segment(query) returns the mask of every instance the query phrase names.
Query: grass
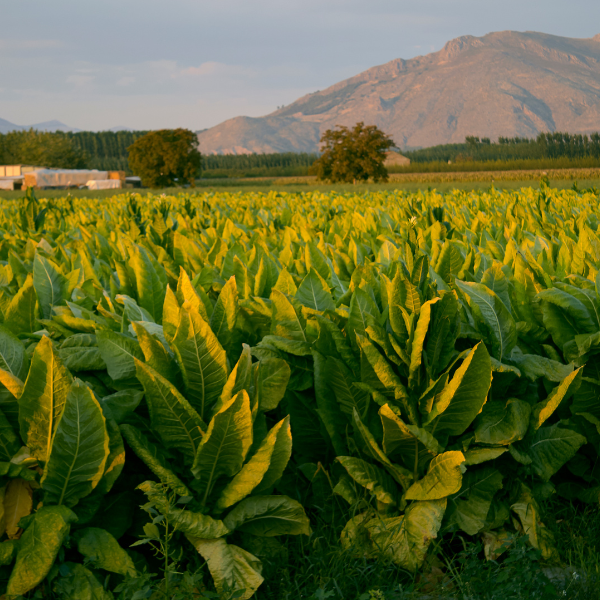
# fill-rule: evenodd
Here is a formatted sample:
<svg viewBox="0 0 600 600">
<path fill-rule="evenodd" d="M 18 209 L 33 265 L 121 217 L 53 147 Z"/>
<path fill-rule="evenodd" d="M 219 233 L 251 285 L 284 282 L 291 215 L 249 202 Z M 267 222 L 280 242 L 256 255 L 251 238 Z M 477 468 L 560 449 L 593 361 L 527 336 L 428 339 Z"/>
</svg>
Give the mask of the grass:
<svg viewBox="0 0 600 600">
<path fill-rule="evenodd" d="M 283 547 L 269 556 L 262 555 L 264 582 L 255 596 L 256 600 L 550 600 L 561 598 L 568 600 L 600 600 L 600 512 L 597 505 L 574 503 L 555 497 L 541 505 L 542 519 L 554 537 L 559 559 L 558 563 L 546 564 L 542 559 L 540 551 L 531 546 L 527 537 L 515 535 L 511 546 L 496 560 L 485 561 L 482 540 L 459 533 L 443 535 L 432 543 L 425 566 L 417 575 L 398 568 L 386 558 L 372 559 L 363 557 L 354 548 L 344 549 L 340 544 L 340 535 L 348 517 L 348 507 L 338 496 L 326 495 L 327 483 L 323 477 L 313 479 L 312 486 L 297 486 L 297 477 L 289 477 L 280 492 L 290 494 L 307 506 L 313 530 L 310 536 L 292 536 L 282 539 Z M 192 592 L 172 597 L 178 600 L 210 598 L 210 591 L 199 597 Z M 200 581 L 200 576 L 187 575 L 190 581 Z M 129 600 L 132 596 L 119 596 L 117 600 Z M 233 600 L 233 595 L 219 600 Z"/>
<path fill-rule="evenodd" d="M 460 534 L 446 535 L 432 543 L 426 564 L 419 574 L 412 574 L 398 568 L 388 560 L 362 558 L 352 549 L 343 549 L 339 542 L 345 514 L 332 498 L 319 507 L 312 501 L 309 490 L 304 492 L 311 507 L 309 511 L 314 529 L 310 537 L 294 536 L 282 539 L 283 547 L 269 557 L 262 555 L 264 582 L 254 598 L 258 600 L 556 600 L 600 600 L 600 512 L 597 506 L 575 504 L 559 499 L 548 501 L 542 508 L 544 522 L 553 533 L 560 560 L 554 564 L 545 564 L 539 551 L 530 545 L 527 537 L 523 535 L 514 538 L 511 546 L 496 560 L 485 561 L 481 540 Z M 197 571 L 174 575 L 168 600 L 233 600 L 238 597 L 235 593 L 218 596 L 202 586 L 204 567 L 196 565 Z M 164 578 L 147 574 L 133 578 L 127 578 L 116 589 L 115 600 L 128 600 L 143 598 L 165 599 L 163 588 Z M 69 596 L 45 596 L 57 600 Z M 58 586 L 66 589 L 66 581 L 59 582 Z"/>
<path fill-rule="evenodd" d="M 483 547 L 481 541 L 456 534 L 433 547 L 432 557 L 419 577 L 403 571 L 386 561 L 356 558 L 352 553 L 341 549 L 338 543 L 340 528 L 320 523 L 308 541 L 290 540 L 289 559 L 280 563 L 266 561 L 265 570 L 269 575 L 257 595 L 257 600 L 293 600 L 303 598 L 310 600 L 443 600 L 550 600 L 556 598 L 571 600 L 600 600 L 600 512 L 597 506 L 583 506 L 555 500 L 544 507 L 547 524 L 554 534 L 560 558 L 560 565 L 548 565 L 543 562 L 540 552 L 530 545 L 526 536 L 519 537 L 508 551 L 496 561 L 486 561 L 483 556 Z"/>
</svg>

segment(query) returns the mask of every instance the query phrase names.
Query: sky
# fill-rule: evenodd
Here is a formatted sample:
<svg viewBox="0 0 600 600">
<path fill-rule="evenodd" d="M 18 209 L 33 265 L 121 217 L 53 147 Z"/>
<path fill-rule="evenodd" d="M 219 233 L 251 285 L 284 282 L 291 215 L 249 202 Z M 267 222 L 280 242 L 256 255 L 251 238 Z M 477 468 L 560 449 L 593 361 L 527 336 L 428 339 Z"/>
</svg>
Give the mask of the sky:
<svg viewBox="0 0 600 600">
<path fill-rule="evenodd" d="M 448 40 L 467 34 L 478 36 L 501 30 L 536 31 L 562 36 L 584 38 L 600 33 L 600 1 L 596 0 L 212 0 L 105 0 L 99 3 L 86 0 L 6 0 L 1 12 L 0 55 L 0 118 L 22 126 L 56 119 L 79 129 L 102 130 L 117 126 L 144 129 L 184 127 L 198 131 L 239 115 L 262 116 L 307 94 L 325 88 L 369 68 L 397 58 L 407 59 L 441 49 Z"/>
</svg>

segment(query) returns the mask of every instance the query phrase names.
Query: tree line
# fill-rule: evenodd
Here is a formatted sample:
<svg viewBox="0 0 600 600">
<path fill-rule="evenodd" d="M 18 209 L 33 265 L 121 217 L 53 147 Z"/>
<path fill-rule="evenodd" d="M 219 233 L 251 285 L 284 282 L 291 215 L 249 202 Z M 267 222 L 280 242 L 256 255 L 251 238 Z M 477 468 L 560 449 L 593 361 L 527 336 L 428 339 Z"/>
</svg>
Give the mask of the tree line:
<svg viewBox="0 0 600 600">
<path fill-rule="evenodd" d="M 415 150 L 401 152 L 414 163 L 442 162 L 489 161 L 503 161 L 568 158 L 569 159 L 600 158 L 600 133 L 594 133 L 590 135 L 582 134 L 572 134 L 564 132 L 539 133 L 536 138 L 512 137 L 499 137 L 496 142 L 492 142 L 490 138 L 473 136 L 467 136 L 464 143 L 439 145 Z"/>
<path fill-rule="evenodd" d="M 554 132 L 539 134 L 536 138 L 516 137 L 502 137 L 493 142 L 487 137 L 468 136 L 463 143 L 439 145 L 427 148 L 401 151 L 412 161 L 411 167 L 392 167 L 392 171 L 437 168 L 449 161 L 458 168 L 460 163 L 488 163 L 494 161 L 496 165 L 527 161 L 535 161 L 536 168 L 559 161 L 572 166 L 589 166 L 600 158 L 600 132 L 589 135 Z M 128 149 L 148 131 L 44 132 L 29 130 L 0 134 L 0 164 L 28 164 L 53 168 L 86 168 L 104 170 L 121 170 L 131 174 Z M 232 155 L 202 155 L 201 177 L 205 178 L 240 177 L 273 177 L 306 175 L 320 157 L 319 153 L 281 153 Z"/>
<path fill-rule="evenodd" d="M 0 135 L 0 164 L 24 164 L 54 168 L 64 168 L 79 169 L 84 168 L 104 170 L 122 170 L 129 173 L 128 158 L 128 148 L 138 139 L 148 132 L 143 131 L 61 132 L 44 132 L 31 129 L 24 131 L 15 131 Z"/>
</svg>

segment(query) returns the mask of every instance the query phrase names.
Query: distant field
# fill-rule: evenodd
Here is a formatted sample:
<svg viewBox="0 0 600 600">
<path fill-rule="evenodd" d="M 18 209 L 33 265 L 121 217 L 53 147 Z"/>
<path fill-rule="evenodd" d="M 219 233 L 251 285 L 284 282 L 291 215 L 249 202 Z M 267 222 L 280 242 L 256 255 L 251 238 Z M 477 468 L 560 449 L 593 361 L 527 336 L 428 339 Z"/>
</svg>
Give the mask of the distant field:
<svg viewBox="0 0 600 600">
<path fill-rule="evenodd" d="M 575 183 L 579 189 L 596 188 L 600 189 L 600 168 L 574 169 L 487 171 L 432 173 L 392 173 L 388 184 L 361 183 L 355 184 L 331 184 L 317 181 L 315 176 L 277 177 L 266 177 L 198 179 L 196 189 L 199 193 L 212 189 L 226 192 L 247 191 L 264 192 L 269 190 L 290 192 L 305 191 L 309 188 L 317 188 L 324 191 L 352 191 L 357 192 L 401 189 L 407 191 L 432 188 L 444 193 L 454 189 L 463 190 L 483 190 L 493 186 L 498 189 L 518 189 L 526 187 L 537 187 L 542 177 L 548 177 L 550 187 L 561 189 L 571 188 Z M 38 197 L 49 198 L 60 198 L 69 195 L 75 197 L 106 198 L 114 196 L 114 190 L 93 191 L 87 190 L 45 190 L 37 192 Z M 164 193 L 169 195 L 193 192 L 191 188 L 169 188 L 162 190 L 131 190 L 131 193 L 139 193 L 143 195 L 150 193 L 154 195 Z M 0 199 L 13 199 L 23 197 L 24 191 L 0 191 Z"/>
</svg>

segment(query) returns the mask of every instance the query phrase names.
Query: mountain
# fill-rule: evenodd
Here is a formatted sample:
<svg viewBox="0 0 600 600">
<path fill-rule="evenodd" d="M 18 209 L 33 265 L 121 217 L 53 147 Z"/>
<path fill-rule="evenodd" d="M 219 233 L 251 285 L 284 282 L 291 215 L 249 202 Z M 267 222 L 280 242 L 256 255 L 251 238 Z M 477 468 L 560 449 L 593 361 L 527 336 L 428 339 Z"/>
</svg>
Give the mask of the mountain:
<svg viewBox="0 0 600 600">
<path fill-rule="evenodd" d="M 257 118 L 237 117 L 198 133 L 200 152 L 234 154 L 257 152 L 317 151 L 319 136 L 327 129 L 340 125 L 352 126 L 359 121 L 376 125 L 389 134 L 400 148 L 426 147 L 438 144 L 461 142 L 469 135 L 491 137 L 533 137 L 542 131 L 567 131 L 571 133 L 587 133 L 600 130 L 600 34 L 588 39 L 574 39 L 533 32 L 503 31 L 479 37 L 463 36 L 448 42 L 441 51 L 407 60 L 397 59 L 370 69 L 321 91 L 306 95 L 293 103 L 266 116 Z"/>
<path fill-rule="evenodd" d="M 17 125 L 6 120 L 0 118 L 0 133 L 7 133 L 13 131 L 19 131 L 32 129 L 40 131 L 51 132 L 61 131 L 64 132 L 78 132 L 83 130 L 77 128 L 73 128 L 57 120 L 51 120 L 31 125 L 23 126 Z M 118 126 L 110 129 L 108 131 L 116 132 L 121 131 L 133 131 L 132 129 L 122 126 Z"/>
<path fill-rule="evenodd" d="M 35 130 L 49 132 L 61 131 L 64 132 L 77 132 L 82 130 L 75 128 L 73 128 L 57 120 L 48 121 L 39 123 L 24 128 L 22 129 L 27 129 L 32 128 Z"/>
<path fill-rule="evenodd" d="M 8 133 L 12 131 L 18 131 L 24 129 L 23 127 L 14 124 L 4 119 L 0 119 L 0 133 L 3 134 Z"/>
</svg>

